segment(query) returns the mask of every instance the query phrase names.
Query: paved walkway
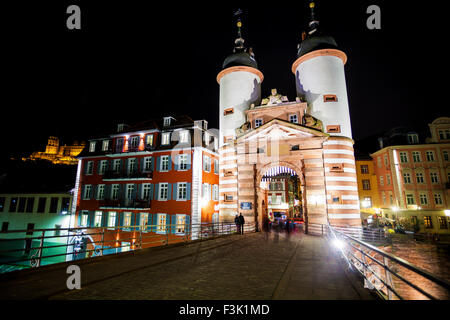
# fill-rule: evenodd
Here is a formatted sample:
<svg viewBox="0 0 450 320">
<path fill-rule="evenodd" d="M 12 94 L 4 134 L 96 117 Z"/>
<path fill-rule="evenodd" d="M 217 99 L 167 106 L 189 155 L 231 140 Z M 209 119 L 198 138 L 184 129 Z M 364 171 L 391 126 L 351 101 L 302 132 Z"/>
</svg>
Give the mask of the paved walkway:
<svg viewBox="0 0 450 320">
<path fill-rule="evenodd" d="M 177 299 L 222 300 L 315 299 L 372 299 L 371 295 L 344 270 L 344 266 L 337 258 L 334 251 L 323 238 L 305 235 L 298 232 L 289 234 L 273 232 L 232 236 L 167 248 L 149 249 L 113 256 L 108 256 L 79 263 L 82 275 L 82 289 L 69 291 L 65 285 L 67 277 L 66 270 L 67 265 L 46 267 L 39 271 L 25 272 L 14 279 L 7 277 L 0 278 L 0 299 L 114 299 Z"/>
</svg>

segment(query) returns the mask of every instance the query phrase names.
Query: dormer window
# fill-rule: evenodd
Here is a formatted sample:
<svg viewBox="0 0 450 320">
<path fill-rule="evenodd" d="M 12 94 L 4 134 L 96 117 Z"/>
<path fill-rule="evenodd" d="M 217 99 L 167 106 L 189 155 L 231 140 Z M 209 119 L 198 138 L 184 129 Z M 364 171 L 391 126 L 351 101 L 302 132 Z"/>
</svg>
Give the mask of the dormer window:
<svg viewBox="0 0 450 320">
<path fill-rule="evenodd" d="M 181 143 L 185 143 L 189 142 L 189 131 L 185 130 L 184 131 L 180 131 L 179 134 L 179 142 Z"/>
<path fill-rule="evenodd" d="M 132 138 L 131 136 L 130 147 L 130 148 L 135 149 L 139 146 L 139 136 L 133 136 Z"/>
<path fill-rule="evenodd" d="M 164 127 L 170 126 L 172 117 L 164 117 L 163 124 Z"/>
<path fill-rule="evenodd" d="M 162 137 L 161 144 L 164 145 L 169 145 L 170 143 L 170 132 L 165 132 L 167 133 L 162 133 Z"/>
<path fill-rule="evenodd" d="M 102 151 L 107 151 L 109 147 L 109 140 L 103 140 L 102 145 Z"/>
<path fill-rule="evenodd" d="M 263 121 L 260 117 L 259 119 L 255 119 L 255 128 L 257 128 L 263 124 Z"/>
<path fill-rule="evenodd" d="M 97 142 L 93 141 L 91 142 L 90 143 L 89 148 L 89 152 L 95 152 L 96 143 Z"/>
<path fill-rule="evenodd" d="M 336 95 L 328 94 L 329 95 L 325 95 L 323 96 L 324 102 L 337 102 L 338 100 Z"/>
<path fill-rule="evenodd" d="M 146 135 L 145 145 L 146 144 L 148 146 L 152 146 L 153 144 L 153 134 L 150 134 Z"/>
<path fill-rule="evenodd" d="M 419 143 L 418 134 L 414 133 L 408 133 L 407 137 L 409 145 L 410 144 L 415 144 Z"/>
</svg>

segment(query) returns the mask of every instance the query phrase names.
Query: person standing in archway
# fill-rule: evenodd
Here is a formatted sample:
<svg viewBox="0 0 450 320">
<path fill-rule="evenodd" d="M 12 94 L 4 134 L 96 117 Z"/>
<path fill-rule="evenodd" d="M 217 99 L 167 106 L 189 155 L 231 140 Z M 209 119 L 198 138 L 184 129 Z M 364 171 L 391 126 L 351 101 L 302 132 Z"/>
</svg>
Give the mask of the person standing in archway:
<svg viewBox="0 0 450 320">
<path fill-rule="evenodd" d="M 235 221 L 234 219 L 236 227 L 236 232 L 239 233 L 240 233 L 240 220 L 238 215 L 236 213 Z"/>
<path fill-rule="evenodd" d="M 240 234 L 244 234 L 244 228 L 245 220 L 242 214 L 241 212 L 239 218 Z"/>
</svg>

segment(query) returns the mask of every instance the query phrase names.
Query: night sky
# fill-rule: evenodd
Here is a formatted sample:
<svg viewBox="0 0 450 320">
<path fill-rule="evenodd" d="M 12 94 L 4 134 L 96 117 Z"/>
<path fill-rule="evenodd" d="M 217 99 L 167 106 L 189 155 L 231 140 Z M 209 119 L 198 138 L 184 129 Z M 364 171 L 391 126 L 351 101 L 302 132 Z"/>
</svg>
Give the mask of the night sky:
<svg viewBox="0 0 450 320">
<path fill-rule="evenodd" d="M 252 46 L 260 69 L 265 77 L 262 87 L 263 97 L 268 96 L 272 87 L 291 100 L 295 100 L 295 84 L 291 66 L 296 59 L 296 47 L 309 20 L 308 1 L 255 1 L 252 5 L 236 2 L 202 4 L 198 3 L 165 1 L 156 7 L 147 2 L 77 1 L 60 1 L 19 2 L 2 6 L 2 92 L 1 97 L 2 117 L 3 155 L 10 156 L 20 152 L 43 151 L 49 134 L 59 136 L 63 143 L 70 144 L 75 140 L 80 141 L 101 133 L 114 131 L 117 122 L 135 122 L 172 113 L 185 113 L 196 119 L 207 119 L 211 127 L 218 128 L 219 88 L 216 77 L 226 56 L 232 52 L 237 30 L 233 12 L 239 7 L 243 10 L 243 35 L 247 46 Z M 322 31 L 333 36 L 341 49 L 347 54 L 346 75 L 354 140 L 358 140 L 396 126 L 424 126 L 438 116 L 449 116 L 447 81 L 439 77 L 448 75 L 448 59 L 445 11 L 435 3 L 384 1 L 318 1 L 316 5 L 316 15 Z M 66 25 L 66 9 L 72 3 L 81 7 L 81 30 L 67 30 Z M 372 3 L 381 7 L 381 30 L 368 30 L 366 9 Z"/>
</svg>

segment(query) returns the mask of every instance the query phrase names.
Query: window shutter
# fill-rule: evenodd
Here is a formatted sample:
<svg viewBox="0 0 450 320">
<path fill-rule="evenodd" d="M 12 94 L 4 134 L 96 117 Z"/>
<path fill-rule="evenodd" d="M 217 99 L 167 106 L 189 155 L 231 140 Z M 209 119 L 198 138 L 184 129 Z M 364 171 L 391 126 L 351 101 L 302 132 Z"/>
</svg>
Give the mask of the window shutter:
<svg viewBox="0 0 450 320">
<path fill-rule="evenodd" d="M 152 230 L 152 226 L 153 222 L 152 217 L 153 215 L 149 213 L 148 214 L 147 231 L 151 232 Z"/>
<path fill-rule="evenodd" d="M 190 200 L 191 188 L 191 183 L 187 183 L 186 190 L 187 188 L 187 200 Z"/>
<path fill-rule="evenodd" d="M 105 211 L 102 217 L 102 225 L 100 226 L 105 227 L 107 226 L 109 212 Z"/>
<path fill-rule="evenodd" d="M 126 193 L 126 184 L 121 184 L 119 188 L 120 192 L 120 193 L 119 199 L 123 199 L 121 200 L 125 199 Z"/>
<path fill-rule="evenodd" d="M 210 189 L 209 187 L 209 199 L 207 200 L 212 200 L 213 185 L 209 185 Z"/>
<path fill-rule="evenodd" d="M 120 213 L 118 212 L 116 212 L 116 218 L 115 225 L 116 229 L 119 224 L 120 222 L 119 218 L 120 220 Z M 123 216 L 123 213 L 122 214 Z"/>
<path fill-rule="evenodd" d="M 118 225 L 121 226 L 125 225 L 124 224 L 124 217 L 125 213 L 123 212 L 117 214 L 120 215 L 120 221 Z M 122 231 L 123 229 L 121 228 L 120 230 Z"/>
<path fill-rule="evenodd" d="M 144 168 L 145 158 L 139 158 L 139 162 L 140 172 L 144 172 Z"/>
<path fill-rule="evenodd" d="M 89 211 L 88 226 L 93 227 L 94 227 L 94 220 L 95 212 L 93 211 Z"/>
<path fill-rule="evenodd" d="M 168 169 L 169 171 L 172 170 L 172 160 L 170 154 L 168 157 Z"/>
<path fill-rule="evenodd" d="M 189 235 L 191 233 L 190 220 L 190 215 L 186 215 L 185 220 L 185 233 Z"/>
<path fill-rule="evenodd" d="M 155 184 L 154 199 L 155 200 L 159 200 L 159 184 Z"/>
<path fill-rule="evenodd" d="M 97 199 L 97 197 L 98 185 L 93 185 L 91 189 L 92 191 L 92 195 L 91 199 Z"/>
<path fill-rule="evenodd" d="M 132 199 L 137 199 L 137 190 L 139 186 L 138 184 L 134 184 L 133 186 L 132 195 Z"/>
<path fill-rule="evenodd" d="M 160 165 L 160 156 L 156 157 L 157 160 L 156 161 L 156 171 L 160 171 L 161 170 Z"/>
<path fill-rule="evenodd" d="M 81 188 L 81 198 L 82 200 L 85 199 L 85 186 L 84 184 Z"/>
<path fill-rule="evenodd" d="M 137 187 L 137 194 L 136 199 L 142 200 L 143 199 L 142 194 L 142 184 L 138 184 L 136 185 Z"/>
<path fill-rule="evenodd" d="M 181 156 L 177 155 L 175 157 L 174 166 L 174 170 L 177 171 L 179 170 L 179 157 Z"/>
<path fill-rule="evenodd" d="M 136 227 L 133 229 L 137 231 L 139 230 L 140 218 L 140 213 L 132 213 L 132 220 L 131 218 L 132 224 Z"/>
<path fill-rule="evenodd" d="M 80 227 L 81 226 L 82 214 L 83 214 L 82 211 L 79 211 L 78 218 L 77 227 Z"/>
<path fill-rule="evenodd" d="M 158 220 L 158 214 L 154 214 L 153 217 L 153 221 L 152 232 L 156 232 L 157 228 Z"/>
<path fill-rule="evenodd" d="M 86 176 L 87 173 L 88 161 L 84 161 L 83 164 L 83 172 Z"/>
<path fill-rule="evenodd" d="M 191 168 L 191 156 L 190 152 L 187 156 L 187 170 L 190 170 Z"/>
<path fill-rule="evenodd" d="M 152 200 L 153 198 L 153 191 L 154 185 L 152 184 L 150 184 L 149 193 L 149 199 Z"/>
<path fill-rule="evenodd" d="M 106 186 L 105 184 L 104 199 L 111 199 L 111 185 L 107 184 Z"/>
<path fill-rule="evenodd" d="M 172 184 L 170 183 L 168 183 L 168 189 L 167 187 L 168 192 L 167 196 L 167 200 L 171 200 L 171 198 Z"/>
<path fill-rule="evenodd" d="M 173 186 L 173 200 L 178 200 L 178 183 L 174 183 Z"/>
<path fill-rule="evenodd" d="M 171 220 L 171 225 L 172 223 L 171 229 L 172 229 L 171 233 L 174 234 L 176 233 L 176 216 L 178 215 L 174 214 L 173 213 Z"/>
<path fill-rule="evenodd" d="M 124 160 L 123 159 L 119 159 L 119 172 L 122 172 L 123 170 L 123 164 Z"/>
<path fill-rule="evenodd" d="M 154 165 L 154 161 L 155 163 L 154 158 L 155 157 L 151 157 L 151 170 L 154 171 L 155 171 L 154 168 L 155 170 Z"/>
</svg>

